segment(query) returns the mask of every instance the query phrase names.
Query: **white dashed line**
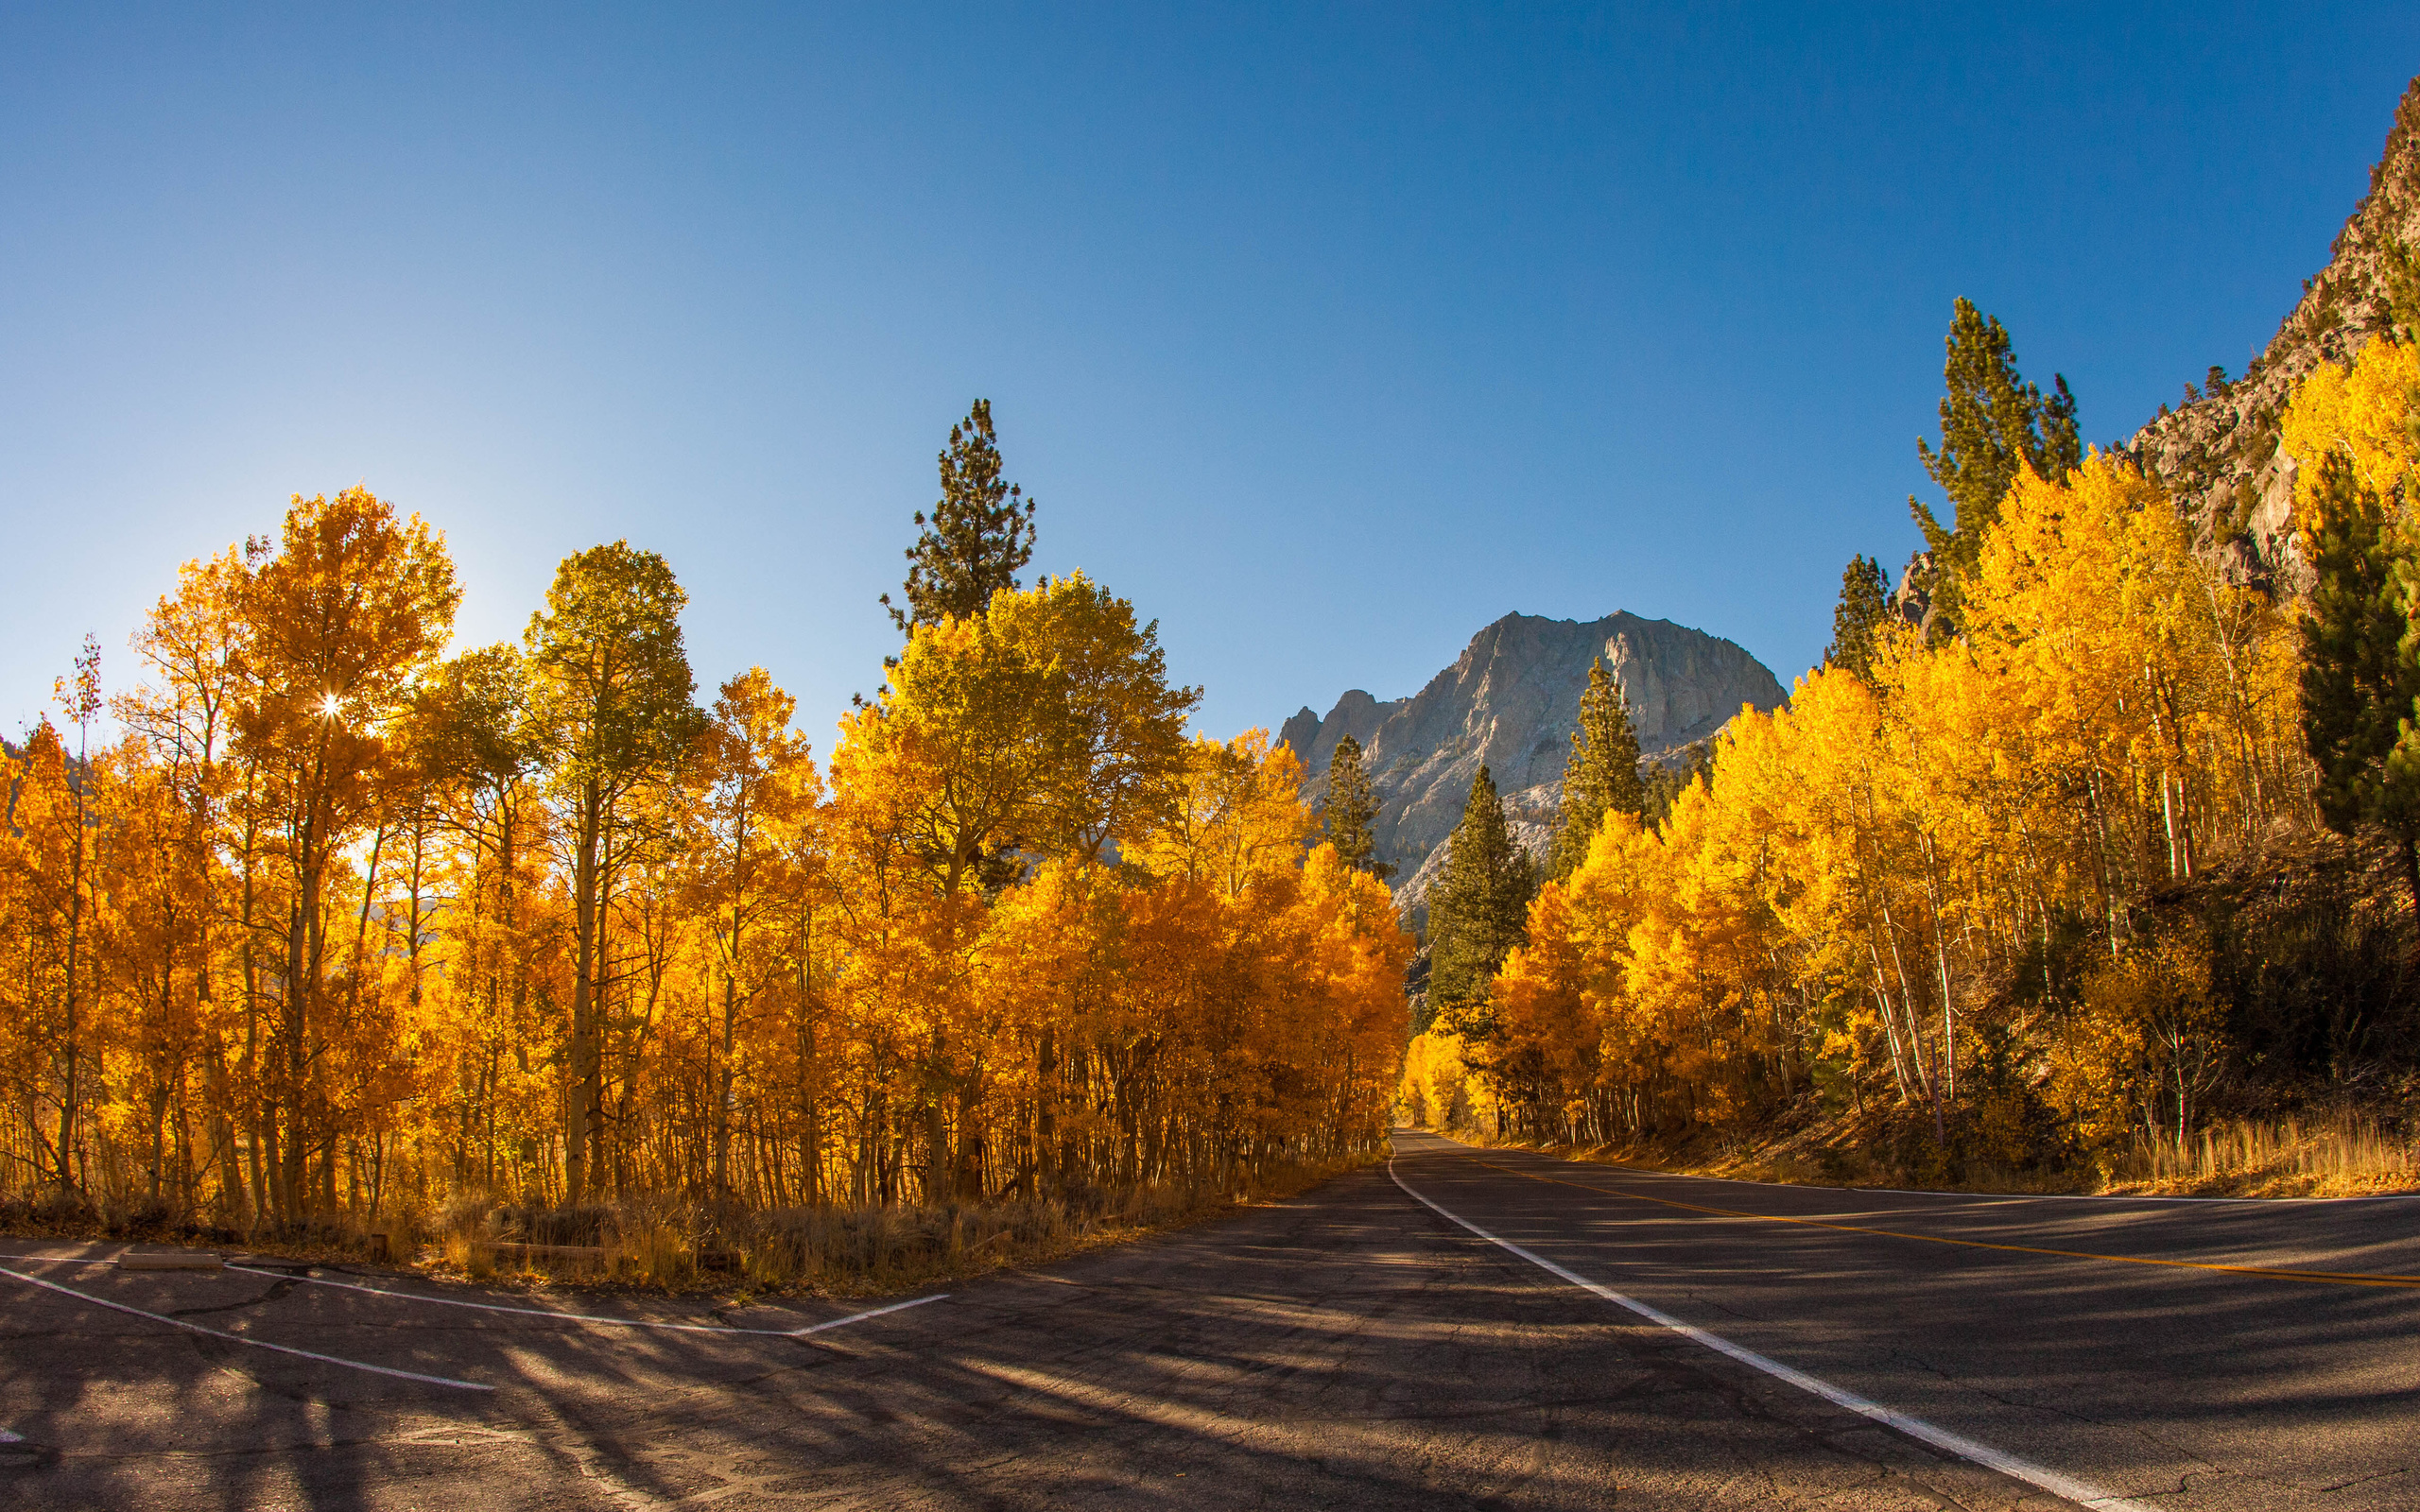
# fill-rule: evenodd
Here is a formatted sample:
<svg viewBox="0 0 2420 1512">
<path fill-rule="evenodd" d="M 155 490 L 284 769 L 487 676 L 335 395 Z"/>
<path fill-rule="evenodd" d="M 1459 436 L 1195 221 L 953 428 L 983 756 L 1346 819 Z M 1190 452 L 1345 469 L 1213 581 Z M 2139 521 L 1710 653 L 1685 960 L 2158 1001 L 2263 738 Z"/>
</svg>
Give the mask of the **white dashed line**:
<svg viewBox="0 0 2420 1512">
<path fill-rule="evenodd" d="M 623 1318 L 417 1295 L 357 1283 L 308 1277 L 294 1277 L 235 1264 L 228 1269 L 366 1294 L 395 1300 L 547 1318 L 558 1321 L 614 1327 L 705 1333 L 775 1337 L 798 1337 L 944 1298 L 949 1294 L 936 1294 L 797 1329 L 757 1329 L 722 1325 L 687 1324 Z"/>
<path fill-rule="evenodd" d="M 222 1340 L 366 1372 L 459 1389 L 491 1392 L 496 1389 L 492 1385 L 388 1367 L 320 1353 L 216 1330 L 99 1297 L 42 1279 L 0 1267 L 0 1274 L 46 1290 L 53 1291 L 95 1305 Z"/>
<path fill-rule="evenodd" d="M 1522 1246 L 1495 1235 L 1447 1210 L 1409 1185 L 1394 1170 L 1392 1157 L 1388 1174 L 1408 1195 L 1466 1230 L 1611 1303 L 1757 1370 L 1945 1452 L 2100 1512 L 2152 1512 L 2149 1508 L 2048 1468 L 2038 1466 L 1884 1406 L 1682 1321 L 1651 1306 L 1585 1278 Z"/>
</svg>

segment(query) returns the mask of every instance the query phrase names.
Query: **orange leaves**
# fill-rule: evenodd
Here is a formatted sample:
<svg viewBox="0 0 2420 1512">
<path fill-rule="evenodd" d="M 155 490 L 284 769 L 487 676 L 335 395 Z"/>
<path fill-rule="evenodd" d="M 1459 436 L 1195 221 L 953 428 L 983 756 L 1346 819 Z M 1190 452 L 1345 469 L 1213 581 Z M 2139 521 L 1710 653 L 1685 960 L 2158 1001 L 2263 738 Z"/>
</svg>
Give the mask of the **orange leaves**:
<svg viewBox="0 0 2420 1512">
<path fill-rule="evenodd" d="M 2364 346 L 2350 368 L 2325 362 L 2301 383 L 2281 422 L 2281 447 L 2297 464 L 2295 497 L 2298 509 L 2309 501 L 2318 484 L 2321 456 L 2334 450 L 2350 457 L 2362 486 L 2388 499 L 2401 492 L 2408 506 L 2420 467 L 2420 440 L 2411 429 L 2415 415 L 2420 415 L 2420 343 L 2374 340 Z"/>
<path fill-rule="evenodd" d="M 1318 828 L 1318 819 L 1298 798 L 1304 768 L 1288 746 L 1272 746 L 1266 730 L 1253 730 L 1224 744 L 1198 737 L 1188 748 L 1182 794 L 1159 825 L 1136 837 L 1128 857 L 1157 876 L 1186 876 L 1231 899 L 1238 896 L 1257 879 L 1296 867 Z"/>
<path fill-rule="evenodd" d="M 1684 795 L 1658 833 L 1610 821 L 1566 885 L 1547 888 L 1531 910 L 1530 948 L 1509 961 L 1494 994 L 1497 1039 L 1470 1052 L 1538 1127 L 1581 1127 L 1587 1108 L 1602 1137 L 1668 1120 L 1676 1104 L 1697 1122 L 1750 1112 L 1825 1061 L 1836 1079 L 1884 1072 L 1903 1100 L 1948 1108 L 1980 1014 L 1996 1011 L 2014 962 L 2053 932 L 2081 927 L 2118 950 L 2131 902 L 2154 886 L 2192 877 L 2213 853 L 2249 845 L 2304 791 L 2293 725 L 2291 639 L 2276 611 L 2197 556 L 2177 511 L 2130 463 L 2096 453 L 2062 485 L 2020 474 L 1961 584 L 1962 637 L 1935 646 L 1906 631 L 1886 634 L 1867 677 L 1832 667 L 1807 675 L 1784 712 L 1741 715 L 1720 742 L 1711 785 Z M 2410 357 L 2396 354 L 2321 390 L 2303 425 L 2313 434 L 2367 436 L 2381 460 L 2397 431 L 2378 417 L 2413 391 Z"/>
<path fill-rule="evenodd" d="M 915 627 L 879 703 L 844 720 L 826 779 L 793 725 L 796 704 L 758 667 L 733 678 L 699 711 L 677 616 L 686 599 L 664 558 L 617 541 L 567 558 L 524 641 L 440 660 L 457 596 L 440 539 L 362 490 L 295 502 L 281 541 L 190 566 L 136 641 L 155 683 L 117 700 L 134 738 L 81 767 L 46 723 L 9 774 L 13 823 L 0 832 L 0 1081 L 14 1120 L 0 1131 L 19 1167 L 123 1194 L 139 1184 L 237 1224 L 486 1193 L 550 1203 L 649 1189 L 760 1202 L 949 1200 L 1012 1190 L 1082 1196 L 1154 1183 L 1246 1184 L 1265 1165 L 1365 1149 L 1380 1135 L 1399 1068 L 1409 943 L 1384 887 L 1315 851 L 1295 758 L 1257 731 L 1225 744 L 1182 737 L 1196 691 L 1169 685 L 1152 625 L 1080 575 L 995 595 L 987 615 Z"/>
</svg>

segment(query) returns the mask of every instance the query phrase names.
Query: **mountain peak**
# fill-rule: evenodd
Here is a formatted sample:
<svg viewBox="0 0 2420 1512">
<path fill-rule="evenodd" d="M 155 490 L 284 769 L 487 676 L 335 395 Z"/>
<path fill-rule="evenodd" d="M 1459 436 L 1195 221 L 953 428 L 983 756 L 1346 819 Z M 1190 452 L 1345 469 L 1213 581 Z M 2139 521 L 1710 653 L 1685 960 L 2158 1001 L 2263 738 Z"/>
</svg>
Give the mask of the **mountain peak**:
<svg viewBox="0 0 2420 1512">
<path fill-rule="evenodd" d="M 1599 659 L 1625 692 L 1643 757 L 1667 757 L 1714 734 L 1746 705 L 1768 711 L 1784 702 L 1784 690 L 1770 671 L 1736 643 L 1671 623 L 1620 611 L 1588 623 L 1510 612 L 1478 631 L 1455 662 L 1411 696 L 1381 701 L 1360 688 L 1345 692 L 1323 719 L 1306 707 L 1285 722 L 1280 734 L 1309 769 L 1305 795 L 1315 802 L 1324 796 L 1326 767 L 1338 743 L 1349 732 L 1361 744 L 1382 805 L 1374 828 L 1380 857 L 1400 868 L 1399 897 L 1408 904 L 1422 896 L 1480 764 L 1489 765 L 1525 846 L 1542 852 L 1560 802 L 1560 782 L 1589 667 Z"/>
</svg>

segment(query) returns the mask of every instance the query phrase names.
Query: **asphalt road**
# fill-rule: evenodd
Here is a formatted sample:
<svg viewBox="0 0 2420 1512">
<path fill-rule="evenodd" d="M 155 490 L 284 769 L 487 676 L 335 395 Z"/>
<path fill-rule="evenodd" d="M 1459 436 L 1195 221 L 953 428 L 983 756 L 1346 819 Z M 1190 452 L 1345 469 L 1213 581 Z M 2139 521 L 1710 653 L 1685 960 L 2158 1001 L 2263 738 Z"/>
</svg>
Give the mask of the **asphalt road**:
<svg viewBox="0 0 2420 1512">
<path fill-rule="evenodd" d="M 959 1287 L 945 1298 L 866 1318 L 839 1302 L 726 1310 L 615 1297 L 528 1298 L 373 1273 L 315 1275 L 407 1297 L 251 1273 L 136 1273 L 27 1256 L 105 1257 L 112 1247 L 0 1242 L 0 1267 L 84 1296 L 0 1276 L 0 1504 L 62 1508 L 442 1508 L 1225 1506 L 2009 1508 L 2073 1505 L 2037 1483 L 2166 1508 L 2420 1508 L 2420 1288 L 2193 1268 L 2209 1264 L 2373 1276 L 2420 1276 L 2420 1203 L 2178 1204 L 1848 1193 L 1671 1178 L 1397 1135 L 1397 1161 L 1219 1223 Z M 437 1297 L 703 1329 L 639 1328 L 435 1303 Z"/>
</svg>

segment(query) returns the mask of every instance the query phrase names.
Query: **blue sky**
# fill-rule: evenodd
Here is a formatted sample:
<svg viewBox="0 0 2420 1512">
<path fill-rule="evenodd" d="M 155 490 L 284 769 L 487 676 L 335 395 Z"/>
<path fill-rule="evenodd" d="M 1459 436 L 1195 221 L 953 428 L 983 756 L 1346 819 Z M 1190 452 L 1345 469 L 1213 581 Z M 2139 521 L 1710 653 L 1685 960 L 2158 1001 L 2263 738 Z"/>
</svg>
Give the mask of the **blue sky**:
<svg viewBox="0 0 2420 1512">
<path fill-rule="evenodd" d="M 693 594 L 687 627 L 701 691 L 756 662 L 795 692 L 817 745 L 891 644 L 875 595 L 894 586 L 948 426 L 977 394 L 993 400 L 1011 475 L 1041 501 L 1039 570 L 1084 569 L 1158 618 L 1175 675 L 1206 687 L 1201 727 L 1223 735 L 1357 687 L 1409 694 L 1504 611 L 1588 618 L 1627 608 L 1737 639 L 1787 681 L 1822 652 L 1842 561 L 1858 550 L 1904 562 L 1951 301 L 1962 293 L 2007 321 L 2028 375 L 2067 374 L 2092 440 L 2124 437 L 2215 362 L 2239 372 L 2327 256 L 2420 59 L 2420 8 L 2315 7 L 1301 8 L 399 9 L 392 13 L 0 6 L 0 498 L 12 568 L 0 611 L 0 729 L 29 723 L 88 629 L 122 684 L 128 634 L 182 560 L 276 526 L 285 497 L 362 482 L 445 529 L 467 589 L 459 644 L 517 635 L 563 554 L 617 536 L 665 553 Z"/>
</svg>

